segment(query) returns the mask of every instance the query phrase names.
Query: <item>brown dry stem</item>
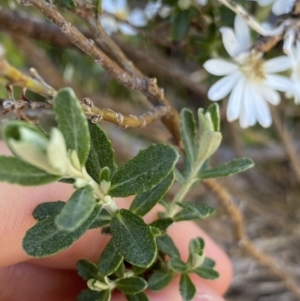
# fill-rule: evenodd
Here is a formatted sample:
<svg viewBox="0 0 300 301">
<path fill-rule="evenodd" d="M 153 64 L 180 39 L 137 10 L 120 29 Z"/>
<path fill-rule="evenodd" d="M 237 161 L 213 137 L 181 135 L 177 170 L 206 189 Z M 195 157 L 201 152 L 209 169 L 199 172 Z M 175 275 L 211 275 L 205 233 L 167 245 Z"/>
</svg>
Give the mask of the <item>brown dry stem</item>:
<svg viewBox="0 0 300 301">
<path fill-rule="evenodd" d="M 120 48 L 108 35 L 103 28 L 101 24 L 98 19 L 91 17 L 84 18 L 84 19 L 89 28 L 93 34 L 95 40 L 104 52 L 118 63 L 120 67 L 121 67 L 130 74 L 141 77 L 144 76 L 126 56 Z"/>
<path fill-rule="evenodd" d="M 297 151 L 294 145 L 293 139 L 290 134 L 288 130 L 284 127 L 283 122 L 280 118 L 275 108 L 271 107 L 274 124 L 278 135 L 282 143 L 283 147 L 285 151 L 291 167 L 293 171 L 298 183 L 300 183 L 300 163 L 298 158 L 300 154 L 297 154 Z"/>
<path fill-rule="evenodd" d="M 179 123 L 179 119 L 178 112 L 173 108 L 165 97 L 162 89 L 158 87 L 157 82 L 155 78 L 149 79 L 151 78 L 133 76 L 123 69 L 115 62 L 110 59 L 103 51 L 98 48 L 93 40 L 87 38 L 76 28 L 58 12 L 54 5 L 44 0 L 19 0 L 18 3 L 28 6 L 32 6 L 40 11 L 54 23 L 58 26 L 63 33 L 69 38 L 71 42 L 101 65 L 108 73 L 126 87 L 130 89 L 138 90 L 146 96 L 148 100 L 154 107 L 159 106 L 166 106 L 166 115 L 161 118 L 163 122 L 172 134 L 177 144 L 180 144 Z"/>
<path fill-rule="evenodd" d="M 284 269 L 280 268 L 274 260 L 267 254 L 262 251 L 258 250 L 253 244 L 247 235 L 245 229 L 245 225 L 243 217 L 240 211 L 233 201 L 232 198 L 225 188 L 215 180 L 203 180 L 202 182 L 207 189 L 212 192 L 215 197 L 225 212 L 229 217 L 233 225 L 234 236 L 237 241 L 242 249 L 244 249 L 247 254 L 256 260 L 262 265 L 266 266 L 273 274 L 283 281 L 288 289 L 300 300 L 300 289 L 297 282 L 295 281 L 293 276 L 285 272 Z"/>
<path fill-rule="evenodd" d="M 43 81 L 38 78 L 36 79 L 32 76 L 36 74 L 35 73 L 30 76 L 24 74 L 9 64 L 7 60 L 2 56 L 0 56 L 0 77 L 5 79 L 7 82 L 7 84 L 17 85 L 23 87 L 24 87 L 36 93 L 51 99 L 55 95 L 56 91 L 56 90 L 51 87 Z"/>
<path fill-rule="evenodd" d="M 97 33 L 94 38 L 99 47 L 109 56 L 112 54 L 111 58 L 115 59 L 119 65 L 129 72 L 132 68 L 130 65 L 130 60 L 134 61 L 137 67 L 150 73 L 156 74 L 165 77 L 165 76 L 197 94 L 201 97 L 206 98 L 207 91 L 200 85 L 192 80 L 189 75 L 183 67 L 173 62 L 172 63 L 160 56 L 151 54 L 150 55 L 131 47 L 117 40 L 110 40 L 119 48 L 114 48 L 105 35 Z M 28 17 L 2 9 L 0 8 L 0 29 L 5 31 L 37 40 L 41 40 L 49 44 L 62 48 L 71 47 L 75 47 L 65 35 L 54 25 L 40 21 L 32 20 Z M 118 51 L 122 50 L 129 59 L 128 63 L 123 62 L 124 55 Z M 93 36 L 90 32 L 81 32 L 88 38 L 93 38 Z M 106 39 L 99 44 L 100 38 Z M 114 49 L 110 51 L 109 49 Z"/>
</svg>

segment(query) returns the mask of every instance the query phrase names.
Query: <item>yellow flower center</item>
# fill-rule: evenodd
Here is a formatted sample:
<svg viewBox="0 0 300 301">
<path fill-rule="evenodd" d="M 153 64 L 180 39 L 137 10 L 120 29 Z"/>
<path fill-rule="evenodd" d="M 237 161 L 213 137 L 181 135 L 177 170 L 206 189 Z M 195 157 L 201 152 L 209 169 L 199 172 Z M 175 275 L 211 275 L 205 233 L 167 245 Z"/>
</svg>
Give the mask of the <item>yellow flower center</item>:
<svg viewBox="0 0 300 301">
<path fill-rule="evenodd" d="M 127 11 L 123 10 L 119 10 L 115 12 L 115 15 L 117 18 L 118 19 L 121 21 L 127 21 L 128 17 L 128 15 Z"/>
<path fill-rule="evenodd" d="M 255 56 L 250 56 L 240 67 L 240 69 L 248 80 L 251 81 L 261 81 L 265 79 L 265 74 L 263 65 L 264 61 L 259 57 Z"/>
</svg>

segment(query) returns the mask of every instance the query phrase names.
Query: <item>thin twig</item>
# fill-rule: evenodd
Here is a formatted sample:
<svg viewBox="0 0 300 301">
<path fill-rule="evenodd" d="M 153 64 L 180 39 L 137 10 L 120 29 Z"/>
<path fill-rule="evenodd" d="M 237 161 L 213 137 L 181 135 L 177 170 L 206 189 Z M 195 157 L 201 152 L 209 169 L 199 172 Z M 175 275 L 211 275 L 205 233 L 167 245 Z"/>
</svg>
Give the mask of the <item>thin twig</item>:
<svg viewBox="0 0 300 301">
<path fill-rule="evenodd" d="M 162 76 L 167 76 L 170 80 L 174 80 L 184 87 L 192 91 L 201 97 L 206 98 L 207 91 L 196 82 L 192 81 L 188 73 L 179 65 L 173 62 L 171 66 L 169 61 L 159 56 L 151 54 L 146 54 L 117 40 L 115 42 L 120 49 L 124 52 L 129 59 L 135 62 L 136 66 L 153 74 L 156 74 Z M 0 29 L 18 35 L 24 36 L 38 40 L 41 40 L 52 45 L 62 48 L 71 47 L 75 47 L 55 25 L 34 20 L 15 13 L 10 12 L 0 8 Z M 110 56 L 103 44 L 98 44 L 98 39 L 95 38 L 96 43 L 100 46 L 107 55 Z M 93 38 L 92 33 L 81 31 L 88 38 Z M 118 59 L 114 56 L 119 65 L 123 58 Z"/>
<path fill-rule="evenodd" d="M 84 98 L 82 102 L 80 102 L 86 116 L 90 118 L 92 122 L 97 123 L 103 120 L 112 123 L 116 124 L 124 128 L 131 128 L 144 127 L 156 121 L 158 116 L 160 117 L 164 115 L 166 110 L 165 106 L 157 107 L 141 115 L 124 115 L 120 113 L 107 108 L 105 109 L 101 109 L 94 106 L 92 101 L 88 98 Z M 5 99 L 1 100 L 1 105 L 3 109 L 3 113 L 13 112 L 19 114 L 24 110 L 52 109 L 52 104 L 48 102 L 34 102 L 27 100 Z"/>
<path fill-rule="evenodd" d="M 295 149 L 293 140 L 290 134 L 284 126 L 275 108 L 271 107 L 275 128 L 280 139 L 289 161 L 290 165 L 290 166 L 293 170 L 298 183 L 300 183 L 300 162 L 298 158 L 300 154 L 297 154 L 297 150 Z"/>
<path fill-rule="evenodd" d="M 273 29 L 266 29 L 259 24 L 257 20 L 253 17 L 241 6 L 235 3 L 234 1 L 230 0 L 217 0 L 222 4 L 227 7 L 238 15 L 240 15 L 244 20 L 252 29 L 258 33 L 263 36 L 272 36 L 279 35 L 283 34 L 286 28 L 290 25 L 291 21 L 290 19 L 286 20 L 283 22 L 277 27 Z"/>
<path fill-rule="evenodd" d="M 258 250 L 253 244 L 247 235 L 245 230 L 245 226 L 243 217 L 240 211 L 234 203 L 232 198 L 224 187 L 215 180 L 203 180 L 202 182 L 208 190 L 210 190 L 223 208 L 225 212 L 229 217 L 233 225 L 234 234 L 235 238 L 238 242 L 240 247 L 244 249 L 250 256 L 257 260 L 260 264 L 265 266 L 269 268 L 272 273 L 283 281 L 288 289 L 300 300 L 300 289 L 298 283 L 295 281 L 293 276 L 285 272 L 284 269 L 280 268 L 272 257 L 262 251 Z"/>
<path fill-rule="evenodd" d="M 191 80 L 189 73 L 181 67 L 172 62 L 152 53 L 150 55 L 146 53 L 135 48 L 129 46 L 125 44 L 118 40 L 116 40 L 117 44 L 121 47 L 125 54 L 135 62 L 137 66 L 141 66 L 141 68 L 147 69 L 148 72 L 160 75 L 171 80 L 173 80 L 198 95 L 204 99 L 208 98 L 207 97 L 207 89 L 203 88 L 203 86 L 198 83 Z"/>
<path fill-rule="evenodd" d="M 179 129 L 179 118 L 178 113 L 175 108 L 173 108 L 165 97 L 163 89 L 159 88 L 155 78 L 144 78 L 133 76 L 121 68 L 118 64 L 113 61 L 101 50 L 96 46 L 93 40 L 88 39 L 57 11 L 54 5 L 44 0 L 18 0 L 18 3 L 28 6 L 32 6 L 40 11 L 60 28 L 60 29 L 70 40 L 74 44 L 80 49 L 94 59 L 96 63 L 99 63 L 106 71 L 123 85 L 128 88 L 140 91 L 146 96 L 148 100 L 154 107 L 159 106 L 167 106 L 166 115 L 162 117 L 162 121 L 172 134 L 176 143 L 180 145 L 181 141 Z"/>
<path fill-rule="evenodd" d="M 47 98 L 51 98 L 56 94 L 56 90 L 51 87 L 43 81 L 34 78 L 26 75 L 21 72 L 9 64 L 7 60 L 2 56 L 0 56 L 0 77 L 5 78 L 3 79 L 7 80 L 7 84 L 17 85 L 28 89 Z"/>
<path fill-rule="evenodd" d="M 89 28 L 93 34 L 95 40 L 104 52 L 118 63 L 120 67 L 121 67 L 126 71 L 131 74 L 137 76 L 142 77 L 143 75 L 125 55 L 118 45 L 115 43 L 105 31 L 102 26 L 98 19 L 88 17 L 84 19 Z"/>
<path fill-rule="evenodd" d="M 88 98 L 84 98 L 81 104 L 87 117 L 90 116 L 92 121 L 96 123 L 103 120 L 116 124 L 124 128 L 137 127 L 144 127 L 154 122 L 159 118 L 165 115 L 167 110 L 165 106 L 157 106 L 153 109 L 143 114 L 138 116 L 134 115 L 124 115 L 118 112 L 116 112 L 110 109 L 100 109 L 94 106 L 92 101 Z"/>
</svg>

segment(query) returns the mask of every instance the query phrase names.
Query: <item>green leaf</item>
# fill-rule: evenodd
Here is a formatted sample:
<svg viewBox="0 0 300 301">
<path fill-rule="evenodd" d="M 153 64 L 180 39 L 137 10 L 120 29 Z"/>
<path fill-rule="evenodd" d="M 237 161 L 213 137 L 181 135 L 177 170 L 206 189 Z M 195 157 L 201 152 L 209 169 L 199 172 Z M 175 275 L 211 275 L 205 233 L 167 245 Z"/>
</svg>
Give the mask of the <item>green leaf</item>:
<svg viewBox="0 0 300 301">
<path fill-rule="evenodd" d="M 151 232 L 154 237 L 161 236 L 162 234 L 160 230 L 161 229 L 159 229 L 155 227 L 150 226 L 150 228 Z"/>
<path fill-rule="evenodd" d="M 191 239 L 189 243 L 189 253 L 192 254 L 199 254 L 197 253 L 202 252 L 205 246 L 205 243 L 203 239 L 199 237 L 193 239 Z"/>
<path fill-rule="evenodd" d="M 193 203 L 189 202 L 185 202 L 183 203 L 178 203 L 179 206 L 183 208 L 183 210 L 179 211 L 174 217 L 174 221 L 193 220 L 198 219 L 202 219 L 207 217 L 214 213 L 214 209 L 204 204 Z"/>
<path fill-rule="evenodd" d="M 199 266 L 203 263 L 204 259 L 204 248 L 205 244 L 203 239 L 199 237 L 198 238 L 192 239 L 190 240 L 189 245 L 189 251 L 188 266 L 193 269 Z"/>
<path fill-rule="evenodd" d="M 32 214 L 35 219 L 35 220 L 40 221 L 52 215 L 57 215 L 62 209 L 65 205 L 65 202 L 59 201 L 55 201 L 57 202 L 47 202 L 39 204 L 34 210 Z"/>
<path fill-rule="evenodd" d="M 219 273 L 211 268 L 207 267 L 200 267 L 193 269 L 192 272 L 196 273 L 198 276 L 204 279 L 214 280 L 215 279 L 219 278 Z"/>
<path fill-rule="evenodd" d="M 213 269 L 215 266 L 215 261 L 209 258 L 205 257 L 205 258 L 201 266 L 201 268 L 209 268 Z"/>
<path fill-rule="evenodd" d="M 210 112 L 209 114 L 205 113 L 203 108 L 199 108 L 198 111 L 199 130 L 199 136 L 201 137 L 204 131 L 210 131 L 214 132 L 214 125 L 211 116 Z"/>
<path fill-rule="evenodd" d="M 182 109 L 180 113 L 180 132 L 185 152 L 190 162 L 195 162 L 196 160 L 196 151 L 195 140 L 194 142 L 196 132 L 195 129 L 195 122 L 194 117 L 192 111 L 191 111 L 187 109 Z"/>
<path fill-rule="evenodd" d="M 100 212 L 102 207 L 100 206 L 96 206 L 93 213 L 85 223 L 80 227 L 76 230 L 72 232 L 66 231 L 60 229 L 56 227 L 55 220 L 56 216 L 54 215 L 49 216 L 37 223 L 37 224 L 27 231 L 25 236 L 23 240 L 23 248 L 27 254 L 33 257 L 39 257 L 37 258 L 53 255 L 69 247 L 85 233 L 88 229 L 91 224 L 96 218 Z"/>
<path fill-rule="evenodd" d="M 86 169 L 89 174 L 95 181 L 99 183 L 100 177 L 100 172 L 103 168 L 107 167 L 110 171 L 110 177 L 112 177 L 115 172 L 117 168 L 114 158 L 114 151 L 112 147 L 111 142 L 105 133 L 98 124 L 95 124 L 90 121 L 88 123 L 91 139 L 91 143 L 89 155 L 86 164 Z"/>
<path fill-rule="evenodd" d="M 143 291 L 147 286 L 147 282 L 142 278 L 138 276 L 131 276 L 133 277 L 128 277 L 119 279 L 115 281 L 116 288 L 121 291 L 125 294 L 136 294 Z"/>
<path fill-rule="evenodd" d="M 165 218 L 161 219 L 158 219 L 152 222 L 150 225 L 152 227 L 158 228 L 161 231 L 165 231 L 170 225 L 174 223 L 174 220 L 171 218 Z"/>
<path fill-rule="evenodd" d="M 82 109 L 77 98 L 72 89 L 68 88 L 64 88 L 57 93 L 54 98 L 54 109 L 56 113 L 57 123 L 58 121 L 58 127 L 64 136 L 67 148 L 76 151 L 81 165 L 84 165 L 88 157 L 90 149 L 90 136 L 87 121 Z"/>
<path fill-rule="evenodd" d="M 111 291 L 109 290 L 96 291 L 89 289 L 85 289 L 87 290 L 82 291 L 78 297 L 77 297 L 76 301 L 110 301 L 111 299 Z"/>
<path fill-rule="evenodd" d="M 180 183 L 184 183 L 185 181 L 185 179 L 181 172 L 175 167 L 174 169 L 175 177 L 175 181 L 179 182 Z"/>
<path fill-rule="evenodd" d="M 147 268 L 136 266 L 133 265 L 131 268 L 132 272 L 136 275 L 140 275 L 147 271 Z"/>
<path fill-rule="evenodd" d="M 101 291 L 99 297 L 94 301 L 110 301 L 111 299 L 111 291 L 109 290 L 105 290 Z"/>
<path fill-rule="evenodd" d="M 110 224 L 112 216 L 109 213 L 106 209 L 102 209 L 100 213 L 96 219 L 93 222 L 90 226 L 89 229 L 100 228 L 101 228 Z"/>
<path fill-rule="evenodd" d="M 157 249 L 154 236 L 152 235 L 150 227 L 144 222 L 142 218 L 125 209 L 120 209 L 111 220 L 110 228 L 114 243 L 117 248 L 119 252 L 129 263 L 142 267 L 147 267 L 151 265 L 156 257 Z"/>
<path fill-rule="evenodd" d="M 180 281 L 179 288 L 181 296 L 183 299 L 183 301 L 188 301 L 192 300 L 196 293 L 196 289 L 195 286 L 188 275 L 186 274 L 182 274 L 180 278 Z"/>
<path fill-rule="evenodd" d="M 208 108 L 206 112 L 209 112 L 211 116 L 212 121 L 214 129 L 214 131 L 219 132 L 220 130 L 220 114 L 219 107 L 216 103 L 212 103 Z"/>
<path fill-rule="evenodd" d="M 59 176 L 51 175 L 42 170 L 39 169 L 23 161 L 16 157 L 0 156 L 0 181 L 8 182 L 13 184 L 17 184 L 25 186 L 34 186 L 41 185 L 57 181 L 60 177 Z"/>
<path fill-rule="evenodd" d="M 59 180 L 59 182 L 69 184 L 74 184 L 75 182 L 76 181 L 72 178 L 63 178 Z"/>
<path fill-rule="evenodd" d="M 125 274 L 125 269 L 124 260 L 115 271 L 113 274 L 113 276 L 115 276 L 117 278 L 123 278 Z"/>
<path fill-rule="evenodd" d="M 3 136 L 6 142 L 7 142 L 7 146 L 10 147 L 9 143 L 9 139 L 20 140 L 21 138 L 20 129 L 25 127 L 26 128 L 37 133 L 42 136 L 47 137 L 44 132 L 41 131 L 40 128 L 35 125 L 31 124 L 27 122 L 18 120 L 14 120 L 7 123 L 3 126 Z M 12 153 L 14 153 L 13 150 L 14 149 L 11 149 Z"/>
<path fill-rule="evenodd" d="M 237 159 L 234 159 L 231 161 L 227 163 L 221 165 L 215 168 L 209 169 L 210 170 L 201 171 L 198 175 L 199 178 L 203 179 L 212 178 L 223 177 L 239 173 L 248 169 L 254 166 L 254 165 L 253 161 L 249 158 L 241 158 Z"/>
<path fill-rule="evenodd" d="M 145 192 L 136 196 L 131 205 L 129 209 L 129 210 L 138 215 L 142 216 L 149 212 L 161 199 L 166 193 L 172 184 L 174 180 L 174 172 L 171 172 L 163 181 L 153 188 L 152 189 Z"/>
<path fill-rule="evenodd" d="M 190 19 L 189 14 L 189 10 L 177 10 L 177 11 L 173 17 L 172 20 L 172 37 L 173 41 L 177 42 L 181 42 L 183 40 L 187 33 L 189 28 L 189 23 Z"/>
<path fill-rule="evenodd" d="M 76 301 L 98 301 L 98 299 L 100 296 L 101 292 L 97 291 L 95 291 L 88 289 L 84 289 L 86 290 L 81 291 L 81 293 L 77 296 Z"/>
<path fill-rule="evenodd" d="M 176 272 L 181 273 L 185 273 L 188 269 L 187 264 L 182 261 L 179 257 L 173 257 L 169 260 L 168 265 L 169 267 Z"/>
<path fill-rule="evenodd" d="M 123 259 L 123 258 L 118 252 L 118 251 L 113 242 L 113 239 L 111 239 L 103 251 L 98 261 L 98 269 L 100 273 L 102 276 L 106 276 L 111 274 L 115 271 L 117 270 Z"/>
<path fill-rule="evenodd" d="M 179 252 L 172 239 L 169 235 L 166 234 L 162 236 L 156 238 L 157 244 L 158 249 L 164 253 L 168 255 L 172 258 L 173 257 L 180 257 L 180 256 Z"/>
<path fill-rule="evenodd" d="M 96 205 L 96 201 L 94 196 L 93 189 L 91 186 L 88 185 L 84 187 L 75 191 L 64 207 L 61 211 L 57 216 L 55 221 L 58 228 L 68 231 L 73 231 L 78 228 L 89 218 L 93 211 Z"/>
<path fill-rule="evenodd" d="M 109 181 L 111 173 L 109 168 L 107 166 L 103 168 L 102 167 L 100 174 L 100 183 L 102 180 Z"/>
<path fill-rule="evenodd" d="M 172 280 L 174 276 L 174 273 L 170 270 L 165 270 L 163 271 L 159 271 L 155 272 L 149 277 L 148 282 L 148 288 L 153 291 L 158 291 L 166 287 Z"/>
<path fill-rule="evenodd" d="M 185 180 L 183 181 L 184 183 L 189 176 L 192 170 L 192 166 L 191 162 L 190 162 L 185 154 L 183 156 L 183 166 L 182 175 L 184 179 Z"/>
<path fill-rule="evenodd" d="M 112 185 L 109 194 L 112 196 L 117 196 L 124 197 L 135 194 L 141 193 L 152 188 L 165 179 L 173 168 L 178 158 L 178 155 L 174 148 L 163 144 L 152 145 L 145 150 L 140 151 L 137 156 L 130 160 L 116 172 L 111 181 Z"/>
<path fill-rule="evenodd" d="M 77 262 L 76 266 L 78 274 L 85 280 L 89 280 L 89 279 L 93 278 L 97 279 L 98 274 L 98 270 L 96 265 L 88 260 L 82 259 Z"/>
<path fill-rule="evenodd" d="M 140 292 L 140 293 L 132 295 L 125 295 L 127 300 L 130 301 L 149 301 L 148 297 L 147 296 L 144 292 Z"/>
<path fill-rule="evenodd" d="M 71 9 L 76 8 L 77 6 L 75 2 L 73 1 L 75 0 L 62 0 L 63 4 L 67 7 Z"/>
<path fill-rule="evenodd" d="M 221 142 L 222 138 L 222 136 L 220 132 L 214 132 L 209 130 L 205 130 L 200 137 L 199 144 L 200 144 L 197 157 L 197 161 L 200 162 L 204 163 L 204 161 L 212 156 L 218 148 Z"/>
</svg>

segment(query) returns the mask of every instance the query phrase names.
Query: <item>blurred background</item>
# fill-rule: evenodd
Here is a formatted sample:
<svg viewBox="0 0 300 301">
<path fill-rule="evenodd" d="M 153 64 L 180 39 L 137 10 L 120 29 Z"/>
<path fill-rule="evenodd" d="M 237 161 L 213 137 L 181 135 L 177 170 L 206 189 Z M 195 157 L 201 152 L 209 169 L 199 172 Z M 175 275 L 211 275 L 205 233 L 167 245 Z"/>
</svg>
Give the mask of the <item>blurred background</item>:
<svg viewBox="0 0 300 301">
<path fill-rule="evenodd" d="M 226 99 L 219 102 L 221 110 L 223 143 L 210 164 L 214 166 L 238 157 L 250 157 L 255 163 L 255 167 L 241 174 L 219 180 L 230 193 L 243 215 L 247 226 L 247 233 L 256 247 L 271 255 L 282 269 L 288 272 L 300 281 L 300 173 L 297 173 L 297 165 L 300 161 L 300 108 L 290 99 L 286 99 L 283 94 L 281 104 L 273 109 L 273 125 L 266 130 L 258 125 L 247 129 L 240 129 L 238 122 L 230 123 L 226 120 Z M 147 26 L 136 28 L 136 35 L 125 35 L 117 31 L 111 36 L 133 63 L 148 77 L 156 77 L 171 103 L 180 111 L 185 106 L 196 112 L 199 107 L 207 108 L 211 102 L 207 98 L 207 90 L 217 79 L 206 72 L 202 66 L 208 58 L 220 56 L 229 58 L 223 46 L 219 30 L 221 26 L 233 26 L 235 14 L 215 1 L 210 1 L 206 6 L 192 5 L 182 10 L 176 0 L 168 0 L 163 3 L 171 8 L 169 15 L 163 17 L 158 14 L 149 21 Z M 41 34 L 30 26 L 36 22 L 43 22 L 46 31 L 54 30 L 53 36 L 61 37 L 61 32 L 38 12 L 32 8 L 17 5 L 15 1 L 1 0 L 0 13 L 0 42 L 4 47 L 6 52 L 5 56 L 11 65 L 28 74 L 29 68 L 34 67 L 46 83 L 57 89 L 68 86 L 74 89 L 79 99 L 90 97 L 98 108 L 109 108 L 120 113 L 139 115 L 149 110 L 150 106 L 142 94 L 125 88 L 112 78 L 92 59 L 70 44 L 66 39 L 60 38 L 55 39 L 49 34 Z M 296 300 L 286 288 L 271 272 L 249 257 L 244 254 L 233 237 L 232 223 L 212 196 L 200 185 L 189 194 L 189 200 L 209 204 L 216 209 L 216 214 L 199 224 L 219 243 L 232 259 L 235 273 L 232 285 L 226 297 L 230 301 L 289 301 Z M 172 137 L 160 121 L 141 129 L 123 129 L 113 124 L 102 122 L 100 124 L 107 132 L 114 146 L 119 164 L 134 156 L 140 150 L 152 143 L 167 142 L 172 143 Z M 258 7 L 255 1 L 234 1 L 241 4 L 260 21 L 275 20 L 268 7 Z M 55 124 L 51 110 L 25 112 L 31 119 L 38 120 L 44 127 L 50 127 Z M 88 28 L 82 20 L 63 6 L 60 10 L 74 25 L 88 36 L 92 36 Z M 266 54 L 267 58 L 281 54 L 282 45 L 279 43 Z M 148 1 L 128 1 L 129 8 L 144 8 Z M 8 94 L 4 82 L 0 81 L 0 99 L 8 99 Z M 42 97 L 29 91 L 25 94 L 31 101 L 43 101 Z M 0 116 L 2 125 L 8 120 L 18 118 L 14 113 Z M 20 88 L 14 87 L 14 94 L 17 99 L 20 94 Z M 291 160 L 290 149 L 295 155 Z M 253 33 L 253 41 L 259 37 Z"/>
</svg>

